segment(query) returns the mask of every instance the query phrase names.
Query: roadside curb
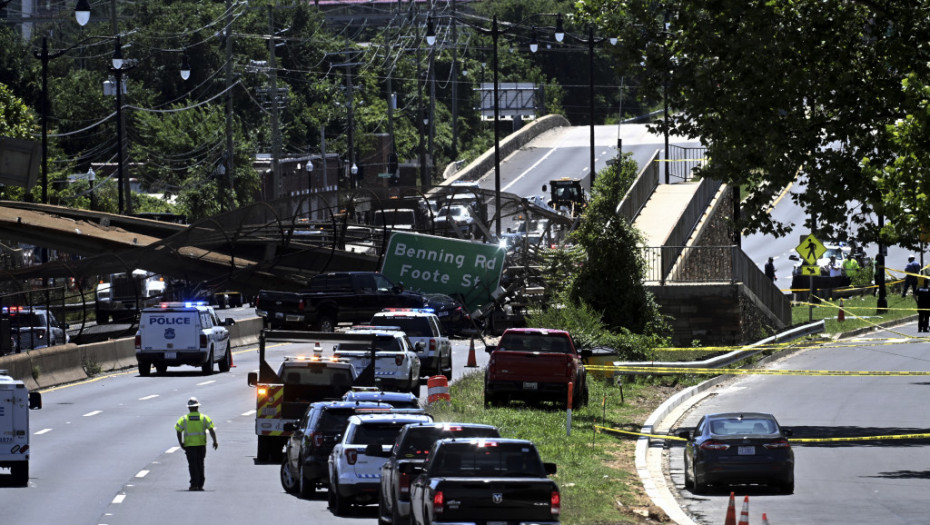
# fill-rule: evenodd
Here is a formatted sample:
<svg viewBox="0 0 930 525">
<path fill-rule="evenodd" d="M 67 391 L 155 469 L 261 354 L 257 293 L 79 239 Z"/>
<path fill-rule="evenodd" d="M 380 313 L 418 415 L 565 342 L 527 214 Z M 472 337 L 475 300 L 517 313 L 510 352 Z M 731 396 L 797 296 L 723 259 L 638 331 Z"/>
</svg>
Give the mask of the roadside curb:
<svg viewBox="0 0 930 525">
<path fill-rule="evenodd" d="M 694 520 L 681 508 L 669 485 L 663 466 L 663 453 L 666 447 L 665 440 L 642 436 L 637 441 L 635 452 L 635 468 L 647 495 L 653 503 L 664 511 L 672 521 L 680 525 L 698 525 Z M 644 434 L 654 434 L 658 426 L 669 431 L 673 423 L 708 391 L 732 377 L 726 375 L 720 375 L 676 393 L 665 401 L 646 419 L 640 432 Z M 860 335 L 874 331 L 891 328 L 916 321 L 918 316 L 914 315 L 872 326 L 841 333 L 833 337 L 834 340 Z M 758 364 L 765 365 L 797 353 L 803 349 L 787 349 L 761 359 Z M 672 413 L 678 414 L 674 421 L 666 421 Z"/>
</svg>

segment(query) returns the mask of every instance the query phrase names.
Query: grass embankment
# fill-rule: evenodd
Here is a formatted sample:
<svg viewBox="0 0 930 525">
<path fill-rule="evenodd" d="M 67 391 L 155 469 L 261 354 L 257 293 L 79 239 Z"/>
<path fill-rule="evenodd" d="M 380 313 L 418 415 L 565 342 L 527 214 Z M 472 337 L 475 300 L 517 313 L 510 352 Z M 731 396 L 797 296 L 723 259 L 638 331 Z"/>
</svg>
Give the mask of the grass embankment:
<svg viewBox="0 0 930 525">
<path fill-rule="evenodd" d="M 672 378 L 664 379 L 666 384 L 631 383 L 622 386 L 623 401 L 620 387 L 589 377 L 590 402 L 588 406 L 573 411 L 571 435 L 566 437 L 566 412 L 563 406 L 547 404 L 529 407 L 517 401 L 508 407 L 483 408 L 483 377 L 480 372 L 466 376 L 451 386 L 452 405 L 448 407 L 435 407 L 432 411 L 437 420 L 478 422 L 498 426 L 503 437 L 529 439 L 536 444 L 544 461 L 557 463 L 558 471 L 553 477 L 562 492 L 562 522 L 568 524 L 653 524 L 665 521 L 664 513 L 653 505 L 644 493 L 634 465 L 635 436 L 603 433 L 593 434 L 595 425 L 637 432 L 649 414 L 673 393 L 684 386 L 674 384 Z"/>
<path fill-rule="evenodd" d="M 915 315 L 917 314 L 916 303 L 912 295 L 902 298 L 899 293 L 889 293 L 886 297 L 888 307 L 886 311 L 877 313 L 877 297 L 870 295 L 851 297 L 843 299 L 843 309 L 845 313 L 845 321 L 837 321 L 840 299 L 824 300 L 819 304 L 801 303 L 794 303 L 792 307 L 792 325 L 800 325 L 808 323 L 810 319 L 814 321 L 825 320 L 825 332 L 833 334 L 847 332 Z"/>
</svg>

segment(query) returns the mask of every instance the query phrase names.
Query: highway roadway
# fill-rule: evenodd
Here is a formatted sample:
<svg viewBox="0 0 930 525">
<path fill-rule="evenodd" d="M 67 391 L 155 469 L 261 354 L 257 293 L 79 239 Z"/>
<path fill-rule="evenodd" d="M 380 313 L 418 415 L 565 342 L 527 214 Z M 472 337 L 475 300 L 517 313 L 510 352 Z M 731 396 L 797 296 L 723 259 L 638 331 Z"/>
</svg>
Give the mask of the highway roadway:
<svg viewBox="0 0 930 525">
<path fill-rule="evenodd" d="M 683 450 L 679 442 L 671 442 L 669 470 L 679 497 L 679 503 L 699 524 L 723 524 L 730 489 L 738 494 L 737 514 L 744 494 L 750 496 L 750 523 L 760 523 L 763 511 L 771 523 L 882 523 L 886 525 L 928 523 L 926 495 L 930 485 L 930 439 L 904 440 L 843 442 L 819 444 L 797 444 L 793 446 L 796 462 L 796 491 L 787 496 L 761 486 L 714 489 L 706 496 L 695 496 L 683 487 Z M 774 414 L 782 425 L 793 430 L 795 438 L 827 438 L 930 433 L 925 394 L 930 386 L 930 376 L 878 377 L 749 376 L 728 382 L 695 406 L 679 422 L 679 427 L 693 427 L 702 415 L 719 412 L 760 411 Z M 917 338 L 915 323 L 888 331 L 868 335 L 876 344 L 842 342 L 834 347 L 807 350 L 777 362 L 772 368 L 797 370 L 930 371 L 926 340 Z"/>
<path fill-rule="evenodd" d="M 544 194 L 542 186 L 551 180 L 564 177 L 580 179 L 586 192 L 590 190 L 590 129 L 586 126 L 572 126 L 554 129 L 542 134 L 501 161 L 501 191 L 529 198 L 535 195 L 543 196 L 545 201 L 549 200 L 548 194 Z M 644 124 L 625 124 L 619 127 L 619 135 L 623 140 L 623 151 L 631 153 L 641 169 L 656 151 L 664 149 L 664 136 L 649 133 Z M 595 164 L 597 172 L 607 167 L 607 161 L 617 157 L 618 126 L 614 125 L 595 126 Z M 480 187 L 491 190 L 495 189 L 495 174 L 493 169 L 478 179 Z M 699 146 L 699 142 L 682 137 L 672 136 L 669 144 L 693 147 Z M 505 221 L 502 231 L 515 225 Z"/>
<path fill-rule="evenodd" d="M 43 392 L 44 409 L 31 412 L 32 450 L 29 487 L 9 487 L 8 476 L 0 476 L 0 506 L 3 524 L 103 524 L 162 525 L 166 523 L 285 523 L 309 520 L 323 524 L 373 523 L 377 506 L 355 508 L 350 517 L 335 518 L 327 509 L 324 490 L 314 500 L 302 500 L 283 491 L 279 481 L 279 465 L 255 463 L 256 439 L 254 432 L 255 390 L 247 386 L 246 373 L 258 367 L 257 346 L 235 349 L 233 369 L 228 373 L 203 376 L 193 367 L 171 368 L 166 376 L 139 377 L 136 368 Z M 207 453 L 205 492 L 188 492 L 187 466 L 183 451 L 177 448 L 174 423 L 186 410 L 186 399 L 196 395 L 217 426 L 219 449 Z M 466 369 L 469 340 L 454 340 L 454 379 L 474 369 Z M 488 361 L 480 339 L 476 341 L 476 357 L 481 367 Z M 269 350 L 269 356 L 287 354 L 285 346 Z"/>
</svg>

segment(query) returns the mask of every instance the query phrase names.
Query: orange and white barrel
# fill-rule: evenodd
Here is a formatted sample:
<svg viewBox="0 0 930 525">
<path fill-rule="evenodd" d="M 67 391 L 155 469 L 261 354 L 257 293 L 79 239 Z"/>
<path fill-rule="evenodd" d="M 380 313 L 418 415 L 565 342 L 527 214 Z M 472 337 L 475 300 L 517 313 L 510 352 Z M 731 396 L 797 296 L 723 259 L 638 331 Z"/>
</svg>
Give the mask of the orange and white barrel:
<svg viewBox="0 0 930 525">
<path fill-rule="evenodd" d="M 443 375 L 430 376 L 427 381 L 428 393 L 428 404 L 432 405 L 434 403 L 441 400 L 451 403 L 451 397 L 449 393 L 449 388 L 447 378 Z"/>
</svg>

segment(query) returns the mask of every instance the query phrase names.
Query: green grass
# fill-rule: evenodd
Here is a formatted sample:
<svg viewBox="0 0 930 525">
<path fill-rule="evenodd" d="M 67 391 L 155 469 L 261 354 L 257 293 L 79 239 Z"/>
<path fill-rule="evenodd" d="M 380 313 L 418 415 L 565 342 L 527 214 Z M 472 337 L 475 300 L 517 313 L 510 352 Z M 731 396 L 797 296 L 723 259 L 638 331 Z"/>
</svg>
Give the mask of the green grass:
<svg viewBox="0 0 930 525">
<path fill-rule="evenodd" d="M 571 436 L 566 436 L 566 412 L 563 406 L 544 404 L 540 406 L 526 406 L 518 401 L 507 407 L 483 408 L 483 376 L 479 371 L 456 381 L 451 387 L 452 406 L 435 406 L 430 411 L 438 421 L 465 421 L 497 425 L 503 437 L 529 439 L 536 444 L 544 461 L 557 463 L 558 473 L 552 477 L 559 485 L 563 500 L 561 521 L 568 524 L 653 523 L 640 514 L 656 514 L 656 510 L 645 496 L 634 466 L 635 436 L 620 436 L 603 433 L 593 434 L 595 424 L 637 432 L 650 413 L 679 387 L 675 378 L 647 379 L 622 386 L 625 402 L 621 402 L 621 388 L 589 377 L 590 402 L 588 406 L 573 411 Z"/>
<path fill-rule="evenodd" d="M 821 304 L 795 303 L 792 307 L 792 325 L 799 325 L 808 323 L 812 316 L 813 321 L 825 319 L 825 331 L 832 334 L 845 332 L 915 315 L 917 313 L 915 300 L 911 295 L 903 299 L 899 293 L 888 293 L 886 297 L 888 308 L 884 313 L 877 313 L 877 296 L 867 295 L 843 299 L 845 316 L 845 321 L 840 322 L 836 319 L 839 308 L 839 299 L 825 300 Z"/>
</svg>

